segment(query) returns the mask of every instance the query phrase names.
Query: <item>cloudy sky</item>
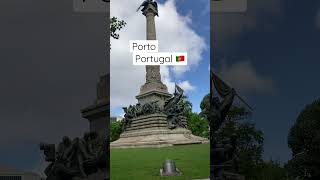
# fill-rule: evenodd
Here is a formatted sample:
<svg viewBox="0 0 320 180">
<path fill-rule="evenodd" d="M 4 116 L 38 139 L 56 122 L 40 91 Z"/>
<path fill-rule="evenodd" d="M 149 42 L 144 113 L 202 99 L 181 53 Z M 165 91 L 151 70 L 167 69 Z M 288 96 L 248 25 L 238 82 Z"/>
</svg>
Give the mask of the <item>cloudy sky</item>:
<svg viewBox="0 0 320 180">
<path fill-rule="evenodd" d="M 30 0 L 26 1 L 14 0 L 0 0 L 0 57 L 1 61 L 0 70 L 0 124 L 0 166 L 12 166 L 20 169 L 37 170 L 41 164 L 41 155 L 38 144 L 42 141 L 52 143 L 59 142 L 64 134 L 72 137 L 81 136 L 88 130 L 87 120 L 81 117 L 80 109 L 92 104 L 96 95 L 96 84 L 100 76 L 106 72 L 106 43 L 105 39 L 106 19 L 105 13 L 74 13 L 73 8 L 73 2 L 64 0 L 45 1 L 41 0 Z"/>
<path fill-rule="evenodd" d="M 199 104 L 205 94 L 209 92 L 209 73 L 208 69 L 209 65 L 210 39 L 210 21 L 209 0 L 194 1 L 168 0 L 166 1 L 158 1 L 159 17 L 155 17 L 157 38 L 159 41 L 159 51 L 168 52 L 173 51 L 188 52 L 188 66 L 171 67 L 167 66 L 161 66 L 162 81 L 168 86 L 169 92 L 173 92 L 175 83 L 179 84 L 186 92 L 194 107 L 194 111 L 199 111 Z M 136 13 L 136 10 L 142 2 L 141 0 L 119 0 L 111 2 L 111 15 L 119 18 L 127 22 L 126 27 L 120 31 L 120 40 L 112 40 L 110 72 L 111 76 L 111 113 L 114 115 L 123 115 L 122 107 L 137 103 L 136 102 L 135 96 L 139 94 L 139 89 L 145 82 L 145 66 L 132 66 L 132 55 L 129 51 L 129 40 L 144 40 L 146 36 L 146 20 L 140 11 Z M 123 8 L 123 4 L 126 4 L 126 8 Z"/>
<path fill-rule="evenodd" d="M 291 156 L 290 150 L 287 147 L 287 139 L 288 131 L 293 124 L 299 113 L 306 105 L 319 98 L 320 84 L 318 83 L 320 62 L 319 60 L 320 40 L 320 4 L 315 1 L 279 0 L 248 0 L 248 11 L 244 13 L 228 13 L 212 14 L 214 46 L 212 49 L 213 61 L 211 65 L 216 72 L 220 73 L 223 78 L 238 90 L 243 97 L 254 107 L 254 112 L 251 121 L 256 123 L 257 127 L 265 133 L 265 151 L 264 156 L 266 160 L 271 158 L 286 162 Z"/>
</svg>

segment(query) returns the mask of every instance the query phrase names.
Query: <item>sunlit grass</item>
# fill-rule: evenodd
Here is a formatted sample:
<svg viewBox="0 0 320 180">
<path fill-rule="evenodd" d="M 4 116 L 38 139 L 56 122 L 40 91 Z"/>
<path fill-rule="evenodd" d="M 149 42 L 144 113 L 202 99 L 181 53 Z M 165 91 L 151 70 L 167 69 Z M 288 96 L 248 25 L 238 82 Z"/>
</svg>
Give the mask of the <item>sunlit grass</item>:
<svg viewBox="0 0 320 180">
<path fill-rule="evenodd" d="M 181 180 L 197 178 L 209 178 L 209 161 L 210 157 L 209 148 L 209 144 L 198 144 L 196 145 L 189 145 L 177 146 L 162 148 L 155 148 L 133 149 L 111 149 L 111 172 L 110 172 L 112 180 L 141 180 L 174 179 Z M 160 177 L 160 169 L 163 162 L 167 159 L 171 159 L 175 161 L 176 165 L 180 170 L 182 172 L 182 176 L 178 177 Z"/>
</svg>

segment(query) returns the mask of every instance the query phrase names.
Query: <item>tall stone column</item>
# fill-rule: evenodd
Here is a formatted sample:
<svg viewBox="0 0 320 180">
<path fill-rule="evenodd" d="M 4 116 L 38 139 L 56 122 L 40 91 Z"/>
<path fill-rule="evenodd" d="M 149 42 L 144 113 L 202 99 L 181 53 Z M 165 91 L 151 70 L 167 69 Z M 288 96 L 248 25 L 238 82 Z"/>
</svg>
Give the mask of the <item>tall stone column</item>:
<svg viewBox="0 0 320 180">
<path fill-rule="evenodd" d="M 138 101 L 142 104 L 158 100 L 160 106 L 163 105 L 164 101 L 171 96 L 168 92 L 166 85 L 162 83 L 161 78 L 160 70 L 160 66 L 158 65 L 147 65 L 146 68 L 146 81 L 144 85 L 143 84 L 140 90 L 140 94 L 137 97 Z M 155 16 L 159 14 L 158 13 L 157 9 L 153 3 L 149 3 L 147 6 L 142 9 L 143 14 L 146 18 L 146 39 L 149 40 L 156 40 L 156 35 Z"/>
<path fill-rule="evenodd" d="M 149 40 L 156 40 L 156 34 L 155 21 L 155 17 L 157 14 L 158 13 L 154 6 L 152 4 L 148 4 L 150 5 L 145 9 L 144 10 L 143 15 L 147 16 L 146 17 L 146 39 Z"/>
<path fill-rule="evenodd" d="M 156 32 L 155 21 L 155 17 L 157 14 L 158 13 L 155 7 L 151 4 L 149 4 L 149 7 L 148 7 L 143 11 L 143 15 L 147 16 L 146 17 L 146 39 L 149 40 L 156 40 Z M 153 66 L 147 65 L 146 68 L 146 83 L 154 82 L 161 83 L 160 66 Z"/>
</svg>

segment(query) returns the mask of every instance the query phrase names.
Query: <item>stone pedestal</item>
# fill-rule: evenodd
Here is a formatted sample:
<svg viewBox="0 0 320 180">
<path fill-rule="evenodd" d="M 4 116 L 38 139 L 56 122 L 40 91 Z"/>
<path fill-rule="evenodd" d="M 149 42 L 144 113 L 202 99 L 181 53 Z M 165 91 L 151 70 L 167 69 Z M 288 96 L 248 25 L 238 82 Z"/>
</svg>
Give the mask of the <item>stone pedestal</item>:
<svg viewBox="0 0 320 180">
<path fill-rule="evenodd" d="M 110 144 L 111 148 L 155 148 L 172 146 L 176 145 L 197 144 L 206 143 L 205 139 L 192 135 L 190 131 L 186 129 L 182 128 L 178 128 L 173 130 L 169 130 L 164 128 L 162 129 L 153 130 L 145 131 L 139 131 L 141 132 L 127 134 L 122 137 L 118 140 Z"/>
<path fill-rule="evenodd" d="M 206 139 L 192 135 L 191 131 L 183 128 L 179 128 L 172 130 L 165 128 L 154 128 L 152 129 L 147 129 L 134 132 L 126 132 L 122 134 L 120 139 L 116 141 L 111 143 L 111 148 L 155 148 L 172 146 L 176 145 L 195 144 L 207 143 Z"/>
<path fill-rule="evenodd" d="M 153 114 L 149 115 L 141 116 L 133 119 L 130 127 L 126 129 L 125 133 L 124 133 L 119 137 L 124 137 L 125 135 L 126 134 L 131 133 L 137 131 L 155 129 L 167 128 L 167 124 L 166 115 L 160 114 Z"/>
<path fill-rule="evenodd" d="M 96 132 L 100 135 L 104 137 L 108 134 L 107 130 L 109 127 L 108 123 L 109 109 L 109 103 L 106 101 L 104 101 L 90 106 L 84 109 L 83 108 L 81 112 L 83 117 L 89 120 L 90 130 L 92 132 Z"/>
<path fill-rule="evenodd" d="M 166 115 L 162 114 L 151 114 L 153 115 L 148 115 L 133 119 L 132 125 L 125 132 L 120 135 L 120 139 L 116 141 L 111 143 L 111 148 L 128 148 L 159 147 L 163 147 L 176 145 L 189 144 L 193 144 L 208 143 L 207 139 L 199 137 L 192 135 L 191 131 L 187 129 L 183 128 L 179 128 L 171 130 L 167 128 L 167 119 Z"/>
<path fill-rule="evenodd" d="M 109 106 L 109 90 L 108 85 L 109 77 L 110 76 L 107 75 L 100 77 L 100 80 L 97 85 L 97 98 L 93 104 L 93 105 L 87 107 L 81 110 L 82 116 L 83 117 L 87 119 L 88 119 L 90 126 L 90 131 L 94 131 L 99 133 L 100 135 L 104 137 L 108 136 L 109 130 L 108 132 L 109 126 L 109 120 L 108 120 L 110 115 Z"/>
<path fill-rule="evenodd" d="M 245 180 L 245 177 L 239 174 L 232 173 L 226 172 L 224 174 L 226 180 Z"/>
<path fill-rule="evenodd" d="M 165 101 L 171 97 L 172 97 L 172 95 L 168 93 L 159 91 L 157 90 L 153 90 L 139 95 L 137 96 L 136 97 L 139 103 L 142 105 L 146 103 L 158 101 L 157 103 L 161 109 L 164 105 Z"/>
<path fill-rule="evenodd" d="M 224 172 L 224 176 L 220 178 L 214 178 L 211 180 L 245 180 L 245 177 L 243 175 L 232 173 Z"/>
</svg>

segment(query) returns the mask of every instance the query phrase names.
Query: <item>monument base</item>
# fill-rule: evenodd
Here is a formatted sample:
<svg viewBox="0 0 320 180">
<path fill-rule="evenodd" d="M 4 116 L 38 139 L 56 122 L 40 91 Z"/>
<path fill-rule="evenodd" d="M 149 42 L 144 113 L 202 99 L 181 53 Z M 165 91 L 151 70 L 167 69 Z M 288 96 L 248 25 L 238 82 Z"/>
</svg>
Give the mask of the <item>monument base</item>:
<svg viewBox="0 0 320 180">
<path fill-rule="evenodd" d="M 120 138 L 116 141 L 112 142 L 110 145 L 111 148 L 155 148 L 172 146 L 177 145 L 196 144 L 209 143 L 208 139 L 192 135 L 191 131 L 183 128 L 179 128 L 171 130 L 166 128 L 153 128 L 142 130 L 138 132 L 133 132 L 123 133 Z"/>
<path fill-rule="evenodd" d="M 245 180 L 245 177 L 243 175 L 225 172 L 223 176 L 224 177 L 218 178 L 213 178 L 213 180 Z"/>
<path fill-rule="evenodd" d="M 226 180 L 245 180 L 245 177 L 239 174 L 232 173 L 226 172 L 224 174 Z"/>
<path fill-rule="evenodd" d="M 88 176 L 89 177 L 82 177 L 84 178 L 79 177 L 75 177 L 71 179 L 73 180 L 98 180 L 96 179 L 101 180 L 109 180 L 109 176 L 107 172 L 106 171 L 104 172 L 101 171 L 97 172 Z"/>
</svg>

